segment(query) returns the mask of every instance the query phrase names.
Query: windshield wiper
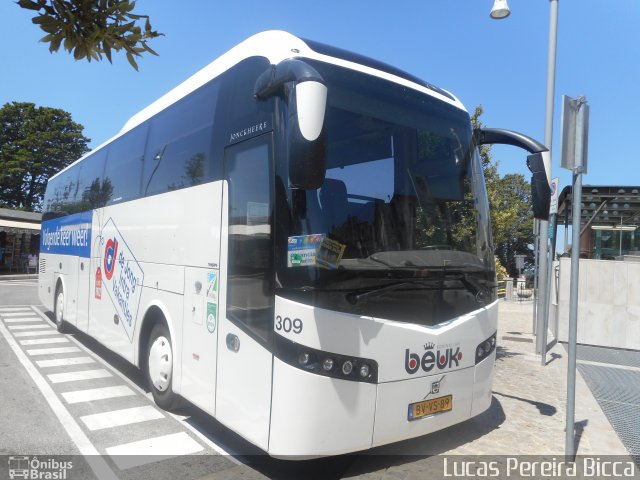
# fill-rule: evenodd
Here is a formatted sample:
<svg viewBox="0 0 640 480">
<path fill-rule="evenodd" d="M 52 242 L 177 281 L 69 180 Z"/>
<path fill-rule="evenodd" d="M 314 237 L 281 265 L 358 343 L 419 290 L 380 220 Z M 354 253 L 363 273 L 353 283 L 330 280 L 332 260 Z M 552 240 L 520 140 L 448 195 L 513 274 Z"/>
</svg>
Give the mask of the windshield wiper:
<svg viewBox="0 0 640 480">
<path fill-rule="evenodd" d="M 367 290 L 356 292 L 347 293 L 346 298 L 349 303 L 353 305 L 357 304 L 361 300 L 369 297 L 382 295 L 390 291 L 396 290 L 403 287 L 411 285 L 420 284 L 424 283 L 421 281 L 404 281 L 371 288 Z"/>
<path fill-rule="evenodd" d="M 443 271 L 438 269 L 443 275 L 438 278 L 433 278 L 416 280 L 412 280 L 397 282 L 349 293 L 346 295 L 346 299 L 350 304 L 354 305 L 364 299 L 379 296 L 394 290 L 413 285 L 420 285 L 425 286 L 425 283 L 441 283 L 450 280 L 458 280 L 465 288 L 468 291 L 475 296 L 478 301 L 483 301 L 490 293 L 490 287 L 495 286 L 484 281 L 484 285 L 476 278 L 472 275 L 463 271 Z"/>
</svg>

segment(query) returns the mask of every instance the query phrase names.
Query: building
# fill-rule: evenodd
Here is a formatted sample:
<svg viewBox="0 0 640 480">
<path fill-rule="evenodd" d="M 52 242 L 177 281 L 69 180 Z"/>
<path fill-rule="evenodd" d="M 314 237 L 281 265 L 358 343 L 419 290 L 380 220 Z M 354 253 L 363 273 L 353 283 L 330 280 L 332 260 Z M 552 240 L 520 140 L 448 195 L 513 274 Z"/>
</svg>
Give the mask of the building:
<svg viewBox="0 0 640 480">
<path fill-rule="evenodd" d="M 0 272 L 27 272 L 28 258 L 29 254 L 39 254 L 40 234 L 41 213 L 19 211 L 15 210 L 0 208 Z"/>
<path fill-rule="evenodd" d="M 584 185 L 582 191 L 581 214 L 580 257 L 599 260 L 635 260 L 640 261 L 640 231 L 636 231 L 640 223 L 640 186 L 604 186 Z M 557 223 L 559 227 L 565 224 L 564 235 L 564 252 L 568 251 L 568 227 L 572 222 L 572 186 L 566 186 L 559 195 Z M 562 235 L 560 228 L 558 234 Z"/>
</svg>

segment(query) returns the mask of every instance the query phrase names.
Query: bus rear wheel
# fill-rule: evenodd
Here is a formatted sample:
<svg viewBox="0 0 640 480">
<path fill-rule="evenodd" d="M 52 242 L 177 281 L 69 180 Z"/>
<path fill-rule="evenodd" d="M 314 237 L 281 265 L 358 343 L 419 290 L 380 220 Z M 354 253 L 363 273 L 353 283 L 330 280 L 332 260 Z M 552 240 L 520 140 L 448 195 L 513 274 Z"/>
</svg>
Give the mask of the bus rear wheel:
<svg viewBox="0 0 640 480">
<path fill-rule="evenodd" d="M 146 371 L 147 381 L 155 402 L 160 407 L 167 411 L 171 411 L 176 409 L 180 406 L 181 400 L 179 396 L 173 392 L 172 384 L 173 364 L 173 354 L 171 344 L 171 337 L 167 327 L 161 323 L 157 323 L 152 328 L 147 346 L 146 359 Z"/>
<path fill-rule="evenodd" d="M 64 319 L 64 304 L 65 306 L 64 291 L 62 285 L 58 285 L 55 296 L 54 301 L 54 315 L 57 331 L 64 334 L 67 330 L 67 325 Z"/>
</svg>

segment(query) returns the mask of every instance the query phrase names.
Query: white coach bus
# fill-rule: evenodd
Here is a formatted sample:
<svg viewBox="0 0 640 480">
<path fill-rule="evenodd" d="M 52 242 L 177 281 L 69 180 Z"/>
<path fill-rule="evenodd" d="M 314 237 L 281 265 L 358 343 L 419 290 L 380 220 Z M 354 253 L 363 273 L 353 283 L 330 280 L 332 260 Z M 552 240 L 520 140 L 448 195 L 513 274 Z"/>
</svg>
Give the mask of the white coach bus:
<svg viewBox="0 0 640 480">
<path fill-rule="evenodd" d="M 39 282 L 40 301 L 54 312 L 59 329 L 71 324 L 143 370 L 157 405 L 172 410 L 183 397 L 271 455 L 279 457 L 314 457 L 357 451 L 426 434 L 469 419 L 487 409 L 491 401 L 497 322 L 496 282 L 488 203 L 478 145 L 496 143 L 512 144 L 530 151 L 535 216 L 548 215 L 549 185 L 543 162 L 544 146 L 523 135 L 501 129 L 473 129 L 467 112 L 455 96 L 384 63 L 274 30 L 249 38 L 131 118 L 117 135 L 50 179 L 44 199 Z"/>
</svg>

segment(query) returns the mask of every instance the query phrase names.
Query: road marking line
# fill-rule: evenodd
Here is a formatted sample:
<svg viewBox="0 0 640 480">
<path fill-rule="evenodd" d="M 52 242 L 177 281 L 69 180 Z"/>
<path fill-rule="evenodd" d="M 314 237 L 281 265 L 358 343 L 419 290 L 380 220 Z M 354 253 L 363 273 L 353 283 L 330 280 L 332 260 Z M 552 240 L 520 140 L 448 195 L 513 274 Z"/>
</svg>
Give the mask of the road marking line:
<svg viewBox="0 0 640 480">
<path fill-rule="evenodd" d="M 118 480 L 116 476 L 100 453 L 90 441 L 81 428 L 69 412 L 64 406 L 51 387 L 33 364 L 17 344 L 16 340 L 12 338 L 7 329 L 0 322 L 0 331 L 18 359 L 41 392 L 45 400 L 49 405 L 63 427 L 95 474 L 97 478 L 105 480 Z"/>
<path fill-rule="evenodd" d="M 32 309 L 29 307 L 0 307 L 0 314 L 2 314 L 5 312 L 10 312 L 25 311 L 29 311 Z"/>
<path fill-rule="evenodd" d="M 93 370 L 86 370 L 67 372 L 62 373 L 48 374 L 47 376 L 52 383 L 62 383 L 94 379 L 112 377 L 111 373 L 104 369 L 97 369 Z"/>
<path fill-rule="evenodd" d="M 165 418 L 163 414 L 155 408 L 147 405 L 148 406 L 137 407 L 111 411 L 83 416 L 79 418 L 86 426 L 91 431 L 143 422 L 148 421 Z"/>
<path fill-rule="evenodd" d="M 69 405 L 70 404 L 120 397 L 131 396 L 136 394 L 131 389 L 126 386 L 123 385 L 119 386 L 114 386 L 90 389 L 66 392 L 61 394 Z"/>
<path fill-rule="evenodd" d="M 38 324 L 28 325 L 7 325 L 7 328 L 12 331 L 17 330 L 31 330 L 49 328 L 47 329 L 52 329 L 52 327 L 42 323 L 44 322 L 39 322 Z"/>
<path fill-rule="evenodd" d="M 47 360 L 41 360 L 34 362 L 41 368 L 54 367 L 65 366 L 78 365 L 82 364 L 95 363 L 93 359 L 89 357 L 70 357 L 68 358 L 57 359 Z"/>
<path fill-rule="evenodd" d="M 604 363 L 600 362 L 583 360 L 577 360 L 577 363 L 580 364 L 596 366 L 626 370 L 640 372 L 640 368 L 632 366 L 608 363 Z"/>
<path fill-rule="evenodd" d="M 31 317 L 27 318 L 16 318 L 4 319 L 4 322 L 8 324 L 9 323 L 26 323 L 39 322 L 43 322 L 41 321 L 43 320 L 38 317 Z"/>
<path fill-rule="evenodd" d="M 56 337 L 52 338 L 44 339 L 22 340 L 18 342 L 24 346 L 39 345 L 50 344 L 67 343 L 70 341 L 64 337 Z"/>
<path fill-rule="evenodd" d="M 26 353 L 32 356 L 41 355 L 45 355 L 63 353 L 71 353 L 80 352 L 80 349 L 76 347 L 56 347 L 52 348 L 32 349 L 26 350 Z"/>
<path fill-rule="evenodd" d="M 242 465 L 244 463 L 234 457 L 239 455 L 230 449 L 226 449 L 214 442 L 213 440 L 193 426 L 187 420 L 188 417 L 180 417 L 170 412 L 166 412 L 171 417 L 182 427 L 190 431 L 205 444 L 210 448 L 221 455 L 225 455 L 227 459 L 237 465 Z M 77 351 L 83 350 L 83 352 L 89 355 L 109 369 L 114 374 L 119 377 L 133 389 L 149 400 L 153 401 L 151 394 L 146 392 L 128 377 L 105 361 L 99 356 L 89 349 L 85 347 L 80 341 L 73 337 L 69 337 L 71 341 L 80 347 Z M 42 309 L 37 306 L 32 306 L 34 312 L 38 314 L 44 321 L 49 321 L 49 319 Z"/>
<path fill-rule="evenodd" d="M 27 331 L 13 332 L 14 337 L 18 338 L 20 337 L 41 336 L 59 334 L 56 330 L 50 329 L 46 330 L 31 330 Z"/>
<path fill-rule="evenodd" d="M 120 469 L 124 470 L 159 461 L 163 459 L 175 457 L 181 455 L 189 455 L 203 450 L 203 447 L 189 436 L 185 431 L 179 433 L 166 435 L 106 448 L 106 452 Z"/>
<path fill-rule="evenodd" d="M 27 315 L 33 315 L 33 312 L 30 310 L 27 310 L 23 311 L 14 311 L 3 313 L 2 312 L 2 317 L 23 317 Z"/>
</svg>

